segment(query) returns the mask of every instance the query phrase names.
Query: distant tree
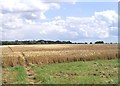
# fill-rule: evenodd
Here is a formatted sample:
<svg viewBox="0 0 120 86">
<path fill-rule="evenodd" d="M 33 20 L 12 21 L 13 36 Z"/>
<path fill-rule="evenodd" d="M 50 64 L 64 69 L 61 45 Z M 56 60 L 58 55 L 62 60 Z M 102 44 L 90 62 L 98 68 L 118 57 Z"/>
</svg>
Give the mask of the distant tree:
<svg viewBox="0 0 120 86">
<path fill-rule="evenodd" d="M 104 42 L 102 41 L 96 41 L 95 44 L 104 44 Z"/>
<path fill-rule="evenodd" d="M 112 44 L 112 42 L 109 43 Z"/>
<path fill-rule="evenodd" d="M 57 40 L 56 43 L 57 44 L 61 44 L 61 41 Z"/>
<path fill-rule="evenodd" d="M 91 41 L 90 44 L 93 44 Z"/>
<path fill-rule="evenodd" d="M 2 45 L 2 41 L 0 41 L 0 45 Z"/>
<path fill-rule="evenodd" d="M 72 44 L 72 42 L 68 41 L 67 40 L 66 44 Z"/>
<path fill-rule="evenodd" d="M 26 41 L 28 40 L 22 41 L 14 40 L 16 41 L 1 41 L 1 44 L 4 45 L 15 45 L 28 44 L 72 44 L 72 42 L 68 41 L 62 41 L 56 40 L 58 41 L 51 41 L 41 40 L 35 41 L 37 40 L 30 40 Z"/>
</svg>

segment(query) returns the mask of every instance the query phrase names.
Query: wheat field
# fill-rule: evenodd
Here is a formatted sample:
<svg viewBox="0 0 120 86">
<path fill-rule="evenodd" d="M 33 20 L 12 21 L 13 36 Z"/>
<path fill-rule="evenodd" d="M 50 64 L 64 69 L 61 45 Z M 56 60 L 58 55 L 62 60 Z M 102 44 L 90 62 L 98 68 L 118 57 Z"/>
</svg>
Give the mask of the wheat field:
<svg viewBox="0 0 120 86">
<path fill-rule="evenodd" d="M 26 65 L 28 66 L 34 64 L 42 65 L 43 64 L 49 64 L 58 63 L 67 62 L 82 61 L 86 61 L 102 59 L 107 59 L 107 60 L 111 59 L 118 58 L 118 45 L 116 44 L 51 44 L 49 45 L 45 44 L 43 45 L 9 45 L 0 47 L 1 50 L 2 48 L 2 66 L 5 67 L 12 66 L 21 65 L 25 66 Z"/>
</svg>

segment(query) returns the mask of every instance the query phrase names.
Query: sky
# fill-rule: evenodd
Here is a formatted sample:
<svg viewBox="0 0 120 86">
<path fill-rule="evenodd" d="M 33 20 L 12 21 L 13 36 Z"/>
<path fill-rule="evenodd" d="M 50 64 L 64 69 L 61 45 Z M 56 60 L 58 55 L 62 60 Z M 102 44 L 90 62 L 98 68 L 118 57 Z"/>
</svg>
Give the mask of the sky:
<svg viewBox="0 0 120 86">
<path fill-rule="evenodd" d="M 63 2 L 44 2 L 41 0 L 0 0 L 0 34 L 3 34 L 0 38 L 2 40 L 59 40 L 63 41 L 64 40 L 68 40 L 74 42 L 93 42 L 97 41 L 102 40 L 106 42 L 117 42 L 118 40 L 118 13 L 118 9 L 117 2 L 76 2 L 73 0 L 74 2 Z"/>
</svg>

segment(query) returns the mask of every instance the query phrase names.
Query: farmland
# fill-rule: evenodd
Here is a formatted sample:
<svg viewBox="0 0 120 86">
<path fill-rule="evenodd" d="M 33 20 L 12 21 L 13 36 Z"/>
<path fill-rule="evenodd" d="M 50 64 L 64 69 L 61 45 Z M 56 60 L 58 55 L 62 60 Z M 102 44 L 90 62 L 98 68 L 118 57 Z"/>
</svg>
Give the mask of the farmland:
<svg viewBox="0 0 120 86">
<path fill-rule="evenodd" d="M 43 83 L 41 84 L 48 83 L 52 84 L 69 83 L 73 83 L 88 84 L 93 83 L 91 84 L 102 83 L 117 83 L 118 77 L 118 71 L 117 73 L 118 67 L 118 63 L 117 59 L 119 55 L 118 54 L 118 45 L 116 44 L 52 44 L 48 45 L 47 44 L 43 45 L 14 45 L 4 46 L 0 47 L 2 50 L 2 56 L 3 76 L 3 83 L 8 83 L 6 84 L 13 83 L 19 83 L 17 84 L 24 83 L 33 83 L 31 84 L 40 83 L 38 84 Z M 21 75 L 21 76 L 14 78 L 15 77 L 12 77 L 17 75 Z M 10 76 L 12 72 L 13 76 Z M 114 69 L 113 71 L 110 69 Z M 91 80 L 91 82 L 88 81 Z"/>
</svg>

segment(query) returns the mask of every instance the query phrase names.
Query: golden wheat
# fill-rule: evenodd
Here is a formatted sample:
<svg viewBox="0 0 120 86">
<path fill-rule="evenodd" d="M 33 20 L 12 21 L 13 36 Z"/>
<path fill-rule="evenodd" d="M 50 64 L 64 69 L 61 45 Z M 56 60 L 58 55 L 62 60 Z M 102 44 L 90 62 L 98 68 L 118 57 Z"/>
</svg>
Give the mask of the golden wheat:
<svg viewBox="0 0 120 86">
<path fill-rule="evenodd" d="M 118 45 L 116 44 L 109 44 L 93 45 L 95 44 L 89 45 L 81 45 L 75 44 L 77 45 L 71 44 L 60 44 L 62 45 L 57 44 L 55 45 L 20 45 L 16 46 L 2 47 L 2 54 L 3 56 L 2 63 L 4 67 L 9 66 L 24 65 L 37 64 L 39 65 L 44 64 L 59 63 L 64 62 L 81 61 L 87 61 L 101 59 L 109 59 L 118 58 Z"/>
</svg>

